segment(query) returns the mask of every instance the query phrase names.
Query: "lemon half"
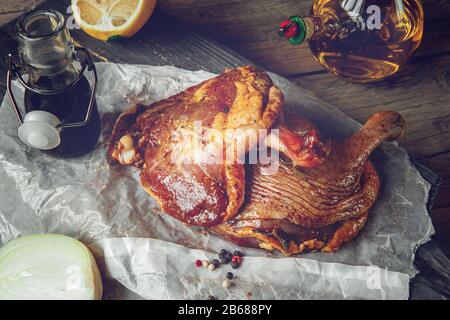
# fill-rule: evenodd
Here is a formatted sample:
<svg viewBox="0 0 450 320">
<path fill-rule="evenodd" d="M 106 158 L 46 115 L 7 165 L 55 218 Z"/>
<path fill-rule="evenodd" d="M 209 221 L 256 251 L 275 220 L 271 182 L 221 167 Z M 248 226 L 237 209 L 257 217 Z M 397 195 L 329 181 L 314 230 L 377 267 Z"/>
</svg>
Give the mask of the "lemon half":
<svg viewBox="0 0 450 320">
<path fill-rule="evenodd" d="M 119 37 L 130 37 L 139 31 L 148 20 L 152 14 L 156 4 L 156 0 L 72 0 L 72 11 L 75 19 L 79 26 L 89 35 L 97 39 L 105 41 L 112 38 Z"/>
</svg>

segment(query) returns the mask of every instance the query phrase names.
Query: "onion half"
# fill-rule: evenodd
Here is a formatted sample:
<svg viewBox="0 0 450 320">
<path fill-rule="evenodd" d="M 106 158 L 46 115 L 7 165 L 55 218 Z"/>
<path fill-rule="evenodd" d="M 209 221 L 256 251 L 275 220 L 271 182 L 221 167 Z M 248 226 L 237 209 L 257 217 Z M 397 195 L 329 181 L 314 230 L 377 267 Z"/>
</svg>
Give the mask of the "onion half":
<svg viewBox="0 0 450 320">
<path fill-rule="evenodd" d="M 93 255 L 86 246 L 79 241 L 66 236 L 53 234 L 39 234 L 35 235 L 24 236 L 10 242 L 0 249 L 0 299 L 23 300 L 94 300 L 101 299 L 103 287 L 99 271 Z"/>
</svg>

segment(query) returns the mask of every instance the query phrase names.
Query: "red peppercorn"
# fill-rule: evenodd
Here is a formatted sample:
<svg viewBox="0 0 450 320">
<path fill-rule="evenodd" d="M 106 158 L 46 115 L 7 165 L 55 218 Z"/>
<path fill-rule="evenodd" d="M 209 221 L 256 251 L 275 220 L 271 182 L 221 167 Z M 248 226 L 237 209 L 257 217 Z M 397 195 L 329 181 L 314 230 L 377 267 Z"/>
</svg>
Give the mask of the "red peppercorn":
<svg viewBox="0 0 450 320">
<path fill-rule="evenodd" d="M 242 257 L 240 256 L 234 255 L 232 258 L 232 262 L 239 264 L 241 264 L 242 260 Z"/>
<path fill-rule="evenodd" d="M 203 265 L 201 260 L 199 259 L 198 258 L 195 262 L 196 267 L 201 267 Z"/>
<path fill-rule="evenodd" d="M 239 256 L 242 257 L 243 255 L 240 251 L 236 250 L 233 252 L 234 257 L 235 256 Z"/>
</svg>

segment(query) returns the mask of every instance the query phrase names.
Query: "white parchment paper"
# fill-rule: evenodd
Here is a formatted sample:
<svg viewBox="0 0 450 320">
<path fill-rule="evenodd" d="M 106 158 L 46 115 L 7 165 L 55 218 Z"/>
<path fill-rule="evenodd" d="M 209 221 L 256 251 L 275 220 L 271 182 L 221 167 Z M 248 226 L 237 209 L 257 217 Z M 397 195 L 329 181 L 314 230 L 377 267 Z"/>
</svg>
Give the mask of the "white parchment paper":
<svg viewBox="0 0 450 320">
<path fill-rule="evenodd" d="M 202 71 L 193 72 L 170 67 L 135 66 L 98 63 L 99 85 L 97 101 L 102 120 L 102 136 L 96 149 L 81 158 L 65 160 L 50 157 L 21 143 L 17 136 L 18 124 L 9 102 L 5 99 L 0 108 L 0 246 L 23 234 L 42 233 L 59 233 L 75 237 L 90 245 L 102 270 L 105 286 L 105 299 L 204 299 L 211 294 L 218 298 L 255 299 L 408 299 L 409 281 L 416 273 L 413 263 L 415 250 L 429 239 L 434 230 L 426 209 L 429 185 L 412 165 L 406 152 L 393 143 L 386 143 L 376 151 L 372 158 L 380 174 L 382 185 L 380 197 L 370 214 L 368 222 L 359 237 L 334 254 L 313 253 L 290 258 L 254 249 L 241 249 L 246 255 L 243 265 L 235 273 L 234 285 L 229 291 L 220 287 L 226 272 L 231 271 L 231 266 L 223 266 L 213 272 L 193 267 L 196 259 L 215 258 L 220 248 L 235 249 L 234 245 L 208 233 L 201 228 L 189 227 L 160 212 L 158 205 L 141 189 L 137 169 L 109 166 L 105 157 L 108 140 L 115 120 L 131 100 L 149 103 L 165 98 L 215 75 Z M 279 76 L 271 75 L 286 95 L 286 107 L 300 113 L 315 122 L 325 134 L 335 137 L 348 136 L 360 126 L 336 109 Z M 23 89 L 16 86 L 14 90 L 18 98 L 23 96 Z"/>
</svg>

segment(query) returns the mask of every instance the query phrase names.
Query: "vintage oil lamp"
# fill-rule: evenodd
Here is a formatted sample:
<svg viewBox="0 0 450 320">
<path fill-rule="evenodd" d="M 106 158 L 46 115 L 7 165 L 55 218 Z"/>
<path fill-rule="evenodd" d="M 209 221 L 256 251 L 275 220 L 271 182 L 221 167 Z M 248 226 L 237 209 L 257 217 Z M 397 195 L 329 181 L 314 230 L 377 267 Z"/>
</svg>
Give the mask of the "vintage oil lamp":
<svg viewBox="0 0 450 320">
<path fill-rule="evenodd" d="M 318 62 L 331 72 L 354 82 L 367 82 L 378 81 L 394 74 L 407 63 L 419 46 L 423 35 L 424 14 L 420 0 L 314 0 L 310 15 L 304 16 L 293 16 L 279 25 L 279 35 L 295 45 L 299 45 L 307 41 L 314 56 Z"/>
<path fill-rule="evenodd" d="M 60 157 L 74 157 L 79 156 L 91 150 L 97 142 L 101 129 L 100 121 L 95 98 L 97 83 L 97 76 L 96 69 L 87 50 L 83 48 L 74 48 L 73 43 L 66 25 L 64 16 L 59 12 L 52 10 L 37 10 L 28 13 L 21 17 L 17 24 L 18 54 L 8 54 L 7 91 L 19 123 L 18 135 L 23 142 L 31 147 L 36 148 Z M 26 115 L 23 117 L 13 93 L 11 85 L 13 80 L 17 80 L 25 88 L 24 101 Z M 84 74 L 86 70 L 92 72 L 92 87 Z"/>
</svg>

